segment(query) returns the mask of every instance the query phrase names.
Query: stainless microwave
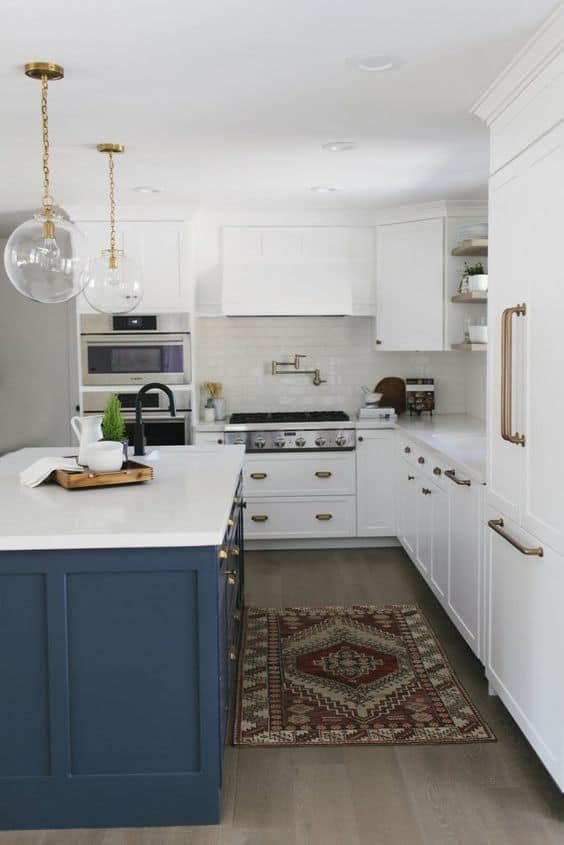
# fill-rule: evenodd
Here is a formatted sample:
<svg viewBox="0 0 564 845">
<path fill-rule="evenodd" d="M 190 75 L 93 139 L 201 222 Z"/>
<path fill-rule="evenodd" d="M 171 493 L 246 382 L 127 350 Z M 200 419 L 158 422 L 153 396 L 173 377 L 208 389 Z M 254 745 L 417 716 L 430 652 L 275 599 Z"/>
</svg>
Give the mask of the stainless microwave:
<svg viewBox="0 0 564 845">
<path fill-rule="evenodd" d="M 83 385 L 109 386 L 116 385 L 141 385 L 150 381 L 161 381 L 167 384 L 189 384 L 191 380 L 191 347 L 188 314 L 140 314 L 120 316 L 83 314 L 80 319 L 82 377 Z"/>
</svg>

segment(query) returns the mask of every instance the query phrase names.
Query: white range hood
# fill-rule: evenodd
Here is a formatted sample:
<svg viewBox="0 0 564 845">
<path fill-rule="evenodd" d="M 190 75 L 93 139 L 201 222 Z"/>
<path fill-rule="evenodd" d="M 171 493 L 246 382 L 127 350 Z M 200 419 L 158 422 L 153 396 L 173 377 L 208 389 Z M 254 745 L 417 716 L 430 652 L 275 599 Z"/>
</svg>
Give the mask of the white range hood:
<svg viewBox="0 0 564 845">
<path fill-rule="evenodd" d="M 294 265 L 290 264 L 235 264 L 223 266 L 223 282 L 222 313 L 229 316 L 293 316 L 348 315 L 352 314 L 352 294 L 346 266 L 339 264 Z"/>
</svg>

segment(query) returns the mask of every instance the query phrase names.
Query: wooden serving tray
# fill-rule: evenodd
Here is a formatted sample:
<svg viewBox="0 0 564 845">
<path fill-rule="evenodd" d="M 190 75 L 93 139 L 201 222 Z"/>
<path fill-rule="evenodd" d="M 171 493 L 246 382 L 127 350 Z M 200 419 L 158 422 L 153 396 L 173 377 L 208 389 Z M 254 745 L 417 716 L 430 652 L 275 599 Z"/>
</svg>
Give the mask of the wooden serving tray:
<svg viewBox="0 0 564 845">
<path fill-rule="evenodd" d="M 52 476 L 53 480 L 64 488 L 69 490 L 131 484 L 152 480 L 154 475 L 152 467 L 131 460 L 127 460 L 120 471 L 109 473 L 94 473 L 87 468 L 82 472 L 69 472 L 65 470 L 55 470 Z"/>
</svg>

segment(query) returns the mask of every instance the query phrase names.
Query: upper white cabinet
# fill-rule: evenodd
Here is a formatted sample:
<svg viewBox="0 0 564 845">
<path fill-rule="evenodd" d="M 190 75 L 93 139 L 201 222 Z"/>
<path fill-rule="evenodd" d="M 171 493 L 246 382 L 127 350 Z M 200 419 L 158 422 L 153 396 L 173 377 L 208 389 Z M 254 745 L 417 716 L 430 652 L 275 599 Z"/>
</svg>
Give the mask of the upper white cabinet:
<svg viewBox="0 0 564 845">
<path fill-rule="evenodd" d="M 444 314 L 445 304 L 444 281 L 444 219 L 443 217 L 377 226 L 376 344 L 384 351 L 427 351 L 444 349 Z"/>
<path fill-rule="evenodd" d="M 222 228 L 222 313 L 229 315 L 315 315 L 372 314 L 374 309 L 374 233 L 372 228 L 331 226 L 227 226 Z"/>
<path fill-rule="evenodd" d="M 137 263 L 142 275 L 144 294 L 139 310 L 192 310 L 192 286 L 189 272 L 187 227 L 184 221 L 152 221 L 126 221 L 117 225 L 118 248 L 123 249 L 129 257 Z M 86 237 L 85 254 L 89 257 L 99 254 L 102 249 L 107 249 L 109 240 L 109 223 L 100 221 L 79 222 L 80 228 Z M 79 311 L 91 311 L 85 299 L 82 295 L 78 301 Z"/>
</svg>

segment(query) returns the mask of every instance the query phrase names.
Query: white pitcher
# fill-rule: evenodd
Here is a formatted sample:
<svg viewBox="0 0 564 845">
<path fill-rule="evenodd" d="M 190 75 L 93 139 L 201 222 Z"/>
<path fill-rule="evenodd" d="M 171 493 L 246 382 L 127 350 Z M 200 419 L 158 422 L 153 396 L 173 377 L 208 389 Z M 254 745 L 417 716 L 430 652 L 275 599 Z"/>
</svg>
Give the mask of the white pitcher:
<svg viewBox="0 0 564 845">
<path fill-rule="evenodd" d="M 71 419 L 71 426 L 76 436 L 79 443 L 78 463 L 82 465 L 87 465 L 87 452 L 88 446 L 102 438 L 102 430 L 101 426 L 103 415 L 89 415 L 87 416 L 73 416 Z"/>
</svg>

